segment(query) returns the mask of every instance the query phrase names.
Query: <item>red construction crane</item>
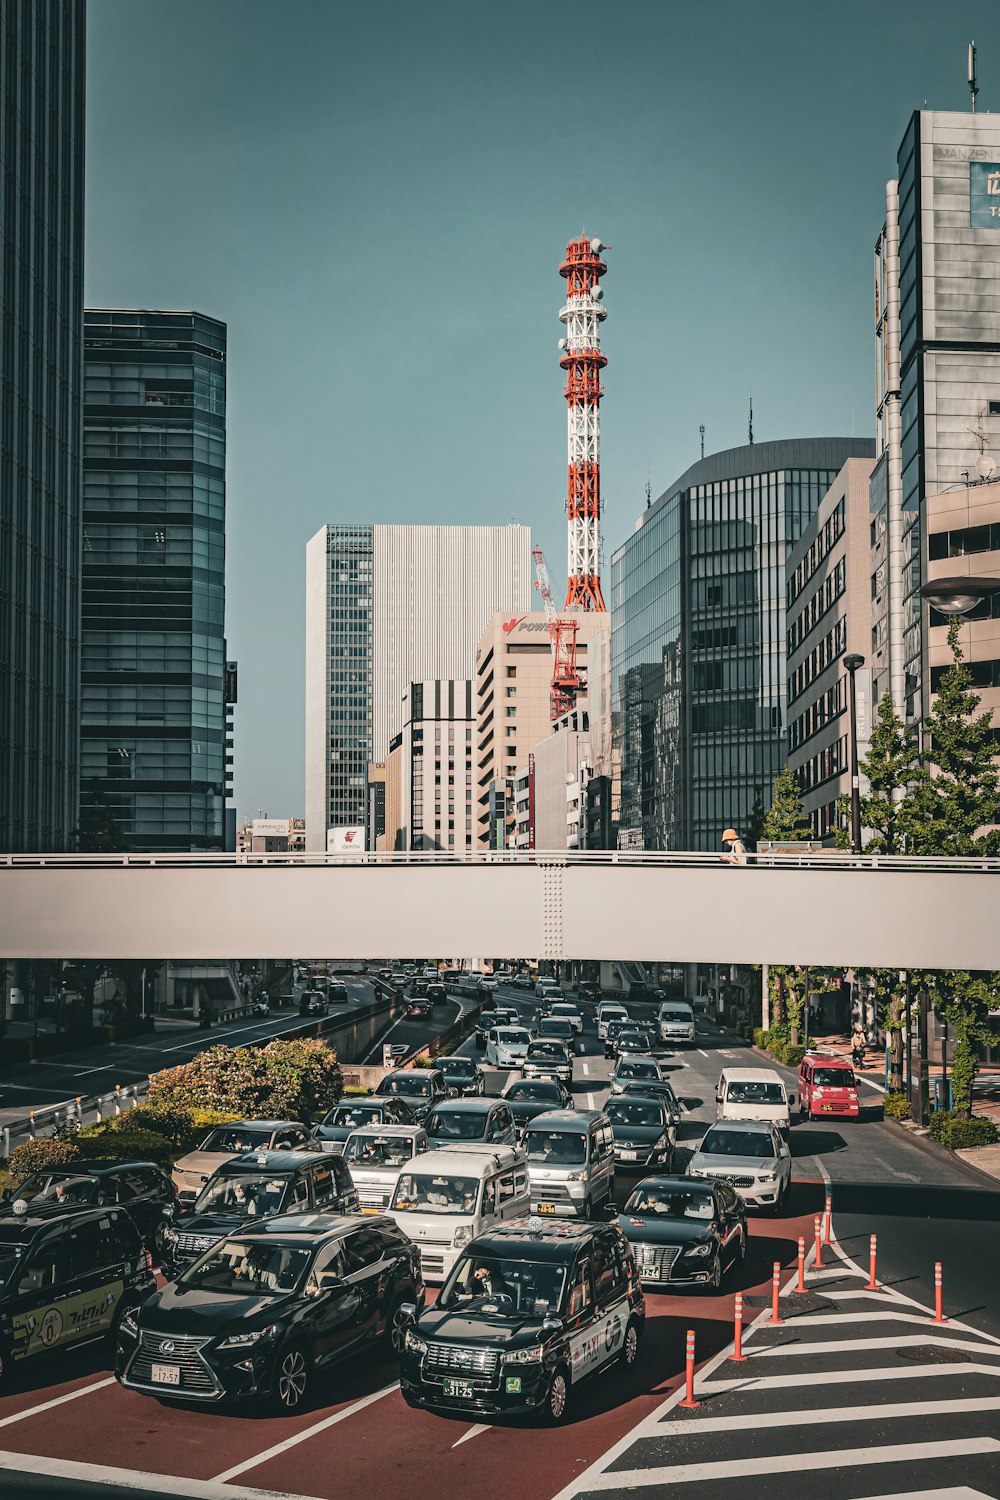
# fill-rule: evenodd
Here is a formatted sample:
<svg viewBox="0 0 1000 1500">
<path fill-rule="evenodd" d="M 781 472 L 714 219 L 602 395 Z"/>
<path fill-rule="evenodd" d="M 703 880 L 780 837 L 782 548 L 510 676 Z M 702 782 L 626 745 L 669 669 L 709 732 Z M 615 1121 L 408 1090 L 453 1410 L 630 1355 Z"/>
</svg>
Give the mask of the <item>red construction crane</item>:
<svg viewBox="0 0 1000 1500">
<path fill-rule="evenodd" d="M 549 577 L 541 547 L 534 547 L 532 552 L 537 576 L 536 585 L 542 596 L 553 654 L 553 669 L 550 691 L 551 719 L 556 720 L 574 707 L 576 696 L 582 689 L 583 683 L 577 664 L 577 635 L 579 628 L 579 619 L 558 616 L 555 609 Z"/>
</svg>

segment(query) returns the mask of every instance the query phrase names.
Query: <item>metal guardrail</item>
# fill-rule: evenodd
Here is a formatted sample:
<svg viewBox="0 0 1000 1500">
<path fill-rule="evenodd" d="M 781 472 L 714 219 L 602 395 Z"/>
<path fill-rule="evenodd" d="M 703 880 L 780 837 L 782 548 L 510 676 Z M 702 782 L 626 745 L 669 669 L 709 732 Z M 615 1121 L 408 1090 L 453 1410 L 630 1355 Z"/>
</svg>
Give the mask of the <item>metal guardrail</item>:
<svg viewBox="0 0 1000 1500">
<path fill-rule="evenodd" d="M 448 868 L 519 867 L 605 868 L 622 865 L 644 868 L 718 867 L 727 856 L 703 851 L 520 851 L 462 850 L 457 851 L 381 852 L 353 852 L 347 855 L 318 852 L 239 854 L 224 852 L 98 854 L 65 853 L 0 855 L 0 871 L 43 869 L 232 869 L 244 867 L 339 868 L 346 866 L 406 867 L 421 866 Z M 748 867 L 787 869 L 840 869 L 948 873 L 1000 873 L 1000 857 L 931 857 L 900 855 L 855 855 L 847 851 L 833 849 L 820 852 L 773 852 L 747 854 Z"/>
</svg>

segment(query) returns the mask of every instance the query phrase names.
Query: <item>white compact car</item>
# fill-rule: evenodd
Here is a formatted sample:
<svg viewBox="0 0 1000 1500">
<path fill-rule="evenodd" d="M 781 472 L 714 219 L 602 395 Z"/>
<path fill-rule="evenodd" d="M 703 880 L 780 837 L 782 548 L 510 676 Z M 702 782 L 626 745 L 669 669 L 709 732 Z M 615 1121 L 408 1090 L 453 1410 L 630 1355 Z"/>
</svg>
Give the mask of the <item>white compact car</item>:
<svg viewBox="0 0 1000 1500">
<path fill-rule="evenodd" d="M 487 1034 L 486 1059 L 487 1064 L 500 1068 L 520 1068 L 533 1039 L 526 1027 L 502 1025 L 491 1028 Z"/>
</svg>

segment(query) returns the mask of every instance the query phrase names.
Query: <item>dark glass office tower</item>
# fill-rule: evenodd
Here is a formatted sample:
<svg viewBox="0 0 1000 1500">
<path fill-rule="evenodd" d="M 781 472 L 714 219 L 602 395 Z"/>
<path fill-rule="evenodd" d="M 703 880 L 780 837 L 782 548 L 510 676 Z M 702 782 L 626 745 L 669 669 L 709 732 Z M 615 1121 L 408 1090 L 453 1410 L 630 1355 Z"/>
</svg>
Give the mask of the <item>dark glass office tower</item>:
<svg viewBox="0 0 1000 1500">
<path fill-rule="evenodd" d="M 120 833 L 124 845 L 149 851 L 215 849 L 224 847 L 226 670 L 224 623 L 226 327 L 214 319 L 192 312 L 89 310 L 85 313 L 81 817 Z"/>
<path fill-rule="evenodd" d="M 0 7 L 0 850 L 10 853 L 68 849 L 77 818 L 78 768 L 80 545 L 80 434 L 83 267 L 85 7 L 77 0 L 4 0 Z"/>
<path fill-rule="evenodd" d="M 619 844 L 650 849 L 716 850 L 728 823 L 744 830 L 756 797 L 769 805 L 774 778 L 787 758 L 786 709 L 785 558 L 848 456 L 873 457 L 873 441 L 829 438 L 763 443 L 714 454 L 693 465 L 640 518 L 638 527 L 612 558 L 612 706 L 614 746 L 620 766 Z"/>
</svg>

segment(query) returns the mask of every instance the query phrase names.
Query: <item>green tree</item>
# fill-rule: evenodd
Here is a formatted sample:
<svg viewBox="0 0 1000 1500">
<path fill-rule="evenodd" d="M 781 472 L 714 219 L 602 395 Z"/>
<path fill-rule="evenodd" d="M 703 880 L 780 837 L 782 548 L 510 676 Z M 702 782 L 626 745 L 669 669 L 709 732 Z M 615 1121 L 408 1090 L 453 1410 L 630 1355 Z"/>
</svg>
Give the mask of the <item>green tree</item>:
<svg viewBox="0 0 1000 1500">
<path fill-rule="evenodd" d="M 812 831 L 803 807 L 798 782 L 787 764 L 779 773 L 775 781 L 770 808 L 763 820 L 761 837 L 773 841 L 803 841 L 812 837 Z"/>
<path fill-rule="evenodd" d="M 918 768 L 917 737 L 900 719 L 895 711 L 891 694 L 886 692 L 880 700 L 867 754 L 860 764 L 860 771 L 868 786 L 868 793 L 859 799 L 865 852 L 875 854 L 898 854 L 903 852 L 906 823 L 904 801 Z M 843 796 L 838 801 L 838 819 L 837 842 L 839 847 L 850 848 L 850 796 Z"/>
<path fill-rule="evenodd" d="M 971 675 L 965 664 L 959 641 L 960 620 L 952 619 L 948 635 L 953 661 L 942 675 L 933 708 L 924 720 L 925 744 L 907 801 L 900 812 L 905 821 L 908 849 L 917 855 L 962 857 L 996 853 L 1000 845 L 1000 777 L 993 762 L 992 714 L 977 713 L 982 699 L 971 690 Z M 990 1037 L 989 1010 L 1000 1002 L 1000 975 L 952 971 L 921 975 L 920 983 L 955 1035 L 952 1078 L 956 1111 L 964 1118 L 971 1117 L 974 1085 L 978 1067 L 978 1049 Z"/>
<path fill-rule="evenodd" d="M 755 792 L 753 804 L 748 815 L 745 843 L 750 850 L 755 850 L 759 841 L 765 837 L 764 828 L 767 812 L 763 799 L 762 789 L 758 787 Z"/>
</svg>

